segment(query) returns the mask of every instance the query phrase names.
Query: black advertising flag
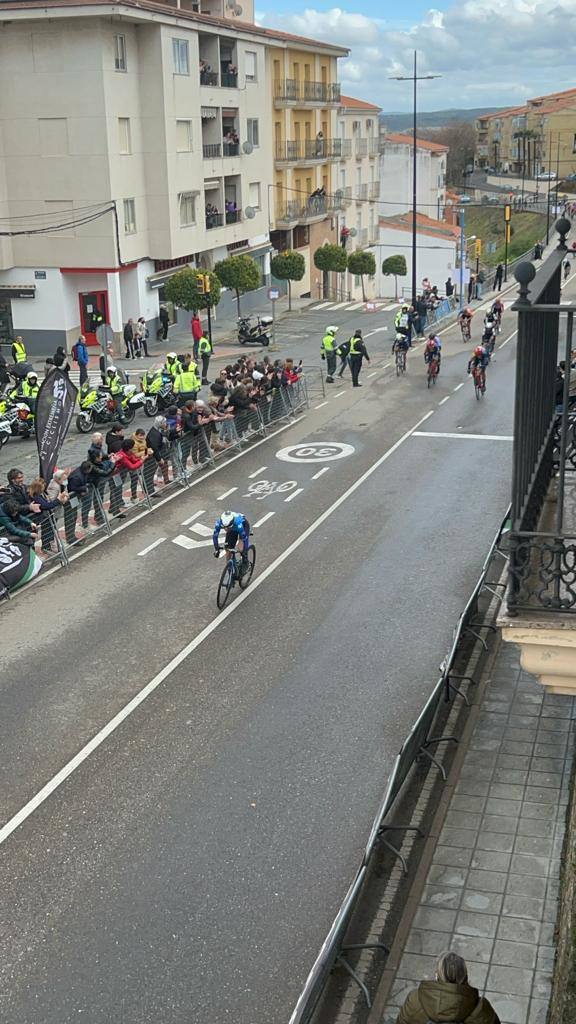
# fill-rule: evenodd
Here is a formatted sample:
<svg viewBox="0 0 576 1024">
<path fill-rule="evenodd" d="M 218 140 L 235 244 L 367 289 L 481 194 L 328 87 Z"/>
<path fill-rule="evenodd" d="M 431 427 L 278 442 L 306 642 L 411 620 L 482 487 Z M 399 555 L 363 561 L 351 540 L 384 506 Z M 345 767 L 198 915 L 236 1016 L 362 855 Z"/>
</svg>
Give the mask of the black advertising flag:
<svg viewBox="0 0 576 1024">
<path fill-rule="evenodd" d="M 55 369 L 45 378 L 40 387 L 36 402 L 36 434 L 39 458 L 39 475 L 48 483 L 52 478 L 57 461 L 73 415 L 78 390 L 61 369 Z"/>
</svg>

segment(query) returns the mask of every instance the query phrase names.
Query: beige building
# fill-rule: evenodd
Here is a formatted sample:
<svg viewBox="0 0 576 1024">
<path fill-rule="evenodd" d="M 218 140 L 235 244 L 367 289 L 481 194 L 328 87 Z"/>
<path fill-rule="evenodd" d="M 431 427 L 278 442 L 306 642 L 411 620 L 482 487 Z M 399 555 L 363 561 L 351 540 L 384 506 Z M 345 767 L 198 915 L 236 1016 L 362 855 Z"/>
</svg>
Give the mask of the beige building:
<svg viewBox="0 0 576 1024">
<path fill-rule="evenodd" d="M 225 0 L 182 1 L 178 6 L 144 0 L 36 3 L 7 0 L 0 5 L 0 214 L 13 236 L 0 242 L 0 337 L 22 332 L 32 352 L 53 352 L 55 344 L 72 344 L 80 330 L 92 341 L 98 313 L 119 333 L 126 318 L 144 316 L 154 329 L 165 279 L 182 265 L 209 267 L 231 253 L 251 253 L 260 263 L 265 282 L 269 273 L 269 200 L 273 178 L 272 86 L 267 75 L 275 54 L 288 75 L 286 37 L 248 23 L 253 10 Z M 311 40 L 303 40 L 314 80 L 332 87 L 336 61 Z M 314 96 L 308 112 L 317 131 L 323 129 L 327 155 L 334 136 L 331 107 Z M 317 182 L 325 178 L 328 155 L 310 160 Z M 292 140 L 288 126 L 293 110 L 278 110 L 286 120 L 283 139 Z M 305 190 L 308 178 L 297 166 L 292 172 Z"/>
<path fill-rule="evenodd" d="M 338 210 L 341 206 L 334 197 L 340 164 L 345 155 L 342 141 L 337 134 L 337 113 L 340 102 L 340 86 L 337 80 L 337 59 L 349 53 L 345 48 L 295 37 L 284 37 L 284 42 L 268 48 L 268 68 L 271 87 L 273 138 L 273 181 L 274 201 L 271 205 L 272 230 L 271 239 L 274 250 L 295 249 L 306 259 L 306 273 L 303 280 L 294 285 L 294 292 L 299 295 L 318 294 L 320 273 L 312 265 L 313 252 L 326 241 L 335 242 L 338 237 Z"/>
<path fill-rule="evenodd" d="M 518 176 L 535 177 L 539 174 L 558 171 L 561 179 L 576 171 L 576 88 L 566 91 L 533 98 L 522 105 L 479 118 L 475 122 L 476 136 L 475 165 L 479 168 L 492 168 L 496 171 Z"/>
<path fill-rule="evenodd" d="M 379 156 L 381 149 L 379 126 L 379 116 L 381 108 L 366 101 L 342 95 L 338 116 L 338 136 L 342 141 L 343 156 L 337 172 L 336 193 L 340 206 L 344 206 L 339 215 L 339 238 L 342 242 L 346 233 L 346 251 L 371 249 L 378 264 L 379 253 L 377 248 L 379 231 L 380 165 Z M 341 298 L 362 299 L 361 280 L 347 272 L 341 283 L 343 294 Z M 374 298 L 376 277 L 364 281 L 366 298 Z"/>
</svg>

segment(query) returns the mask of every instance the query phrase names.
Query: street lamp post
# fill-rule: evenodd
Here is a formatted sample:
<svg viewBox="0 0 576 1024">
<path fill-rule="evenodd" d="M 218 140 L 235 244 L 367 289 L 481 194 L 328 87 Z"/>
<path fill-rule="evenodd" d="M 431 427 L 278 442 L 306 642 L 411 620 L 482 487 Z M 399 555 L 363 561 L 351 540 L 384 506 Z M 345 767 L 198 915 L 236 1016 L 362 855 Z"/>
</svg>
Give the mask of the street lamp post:
<svg viewBox="0 0 576 1024">
<path fill-rule="evenodd" d="M 441 77 L 440 75 L 427 75 L 417 76 L 417 53 L 415 49 L 413 57 L 413 74 L 409 76 L 391 76 L 391 80 L 413 82 L 413 148 L 412 159 L 413 163 L 412 174 L 412 292 L 412 304 L 415 304 L 417 296 L 417 267 L 416 263 L 417 255 L 417 85 L 418 81 L 435 79 Z"/>
</svg>

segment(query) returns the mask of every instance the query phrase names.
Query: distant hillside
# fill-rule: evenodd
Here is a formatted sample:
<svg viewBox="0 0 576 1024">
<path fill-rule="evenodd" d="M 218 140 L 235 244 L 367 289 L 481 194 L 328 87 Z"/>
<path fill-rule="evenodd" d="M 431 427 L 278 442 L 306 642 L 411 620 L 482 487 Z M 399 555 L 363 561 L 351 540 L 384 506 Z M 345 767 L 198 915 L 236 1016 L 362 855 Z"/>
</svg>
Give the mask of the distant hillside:
<svg viewBox="0 0 576 1024">
<path fill-rule="evenodd" d="M 418 114 L 418 125 L 423 128 L 440 128 L 452 121 L 459 121 L 472 122 L 482 115 L 494 113 L 506 108 L 483 108 L 461 109 L 457 108 L 430 112 L 422 112 Z M 384 113 L 379 116 L 381 121 L 388 130 L 393 132 L 404 131 L 412 128 L 412 113 Z"/>
</svg>

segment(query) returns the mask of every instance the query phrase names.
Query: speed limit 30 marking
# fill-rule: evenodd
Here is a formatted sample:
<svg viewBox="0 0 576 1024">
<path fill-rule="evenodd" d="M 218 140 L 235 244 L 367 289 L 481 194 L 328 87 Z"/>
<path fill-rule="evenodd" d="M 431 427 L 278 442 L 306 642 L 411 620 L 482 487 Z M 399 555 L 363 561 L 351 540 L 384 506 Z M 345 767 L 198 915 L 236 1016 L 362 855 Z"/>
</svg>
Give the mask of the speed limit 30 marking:
<svg viewBox="0 0 576 1024">
<path fill-rule="evenodd" d="M 353 454 L 355 450 L 352 445 L 338 442 L 306 442 L 284 448 L 276 452 L 276 457 L 282 461 L 297 463 L 320 463 L 338 460 Z"/>
</svg>

